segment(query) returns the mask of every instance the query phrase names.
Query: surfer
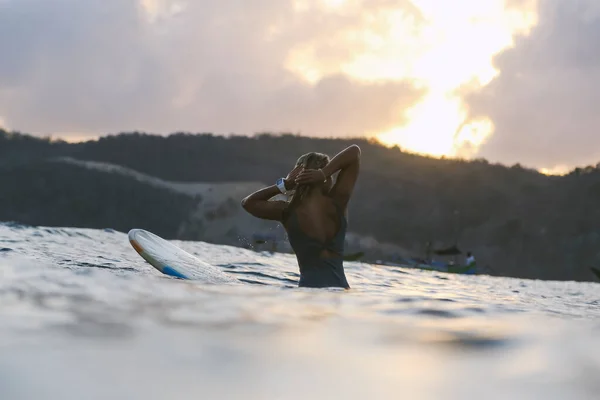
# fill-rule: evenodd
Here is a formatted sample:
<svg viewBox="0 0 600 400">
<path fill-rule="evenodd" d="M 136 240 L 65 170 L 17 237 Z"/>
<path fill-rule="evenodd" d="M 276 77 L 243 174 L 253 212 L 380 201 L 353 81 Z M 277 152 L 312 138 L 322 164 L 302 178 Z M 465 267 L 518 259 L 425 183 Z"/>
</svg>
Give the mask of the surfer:
<svg viewBox="0 0 600 400">
<path fill-rule="evenodd" d="M 475 262 L 475 257 L 473 256 L 471 252 L 467 252 L 466 265 L 466 266 L 471 267 L 471 266 L 475 266 L 476 260 Z"/>
<path fill-rule="evenodd" d="M 297 161 L 294 169 L 284 178 L 277 179 L 276 184 L 256 191 L 242 200 L 242 207 L 253 216 L 263 219 L 278 221 L 282 223 L 287 232 L 289 241 L 296 255 L 300 271 L 299 286 L 320 288 L 329 287 L 349 288 L 343 266 L 343 256 L 345 237 L 347 226 L 347 207 L 359 174 L 361 150 L 357 145 L 352 145 L 339 153 L 330 160 L 326 154 L 313 152 L 302 155 Z M 290 194 L 288 201 L 269 201 L 278 194 Z M 338 172 L 334 185 L 332 176 Z"/>
</svg>

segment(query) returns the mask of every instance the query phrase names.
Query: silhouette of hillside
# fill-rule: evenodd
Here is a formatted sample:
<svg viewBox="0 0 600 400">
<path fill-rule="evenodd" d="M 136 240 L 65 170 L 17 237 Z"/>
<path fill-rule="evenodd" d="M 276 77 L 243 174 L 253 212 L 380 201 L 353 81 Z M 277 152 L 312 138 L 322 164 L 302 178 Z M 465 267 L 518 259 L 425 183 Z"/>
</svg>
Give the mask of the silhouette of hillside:
<svg viewBox="0 0 600 400">
<path fill-rule="evenodd" d="M 50 218 L 46 214 L 51 211 L 45 204 L 53 194 L 71 200 L 82 186 L 92 193 L 98 184 L 105 193 L 111 187 L 121 187 L 120 201 L 91 196 L 78 198 L 82 204 L 94 204 L 94 210 L 100 210 L 106 203 L 123 213 L 121 227 L 126 230 L 157 209 L 168 209 L 172 220 L 183 219 L 193 206 L 169 191 L 133 185 L 131 181 L 108 174 L 101 178 L 91 171 L 74 172 L 71 166 L 40 167 L 37 163 L 53 157 L 66 156 L 81 160 L 113 163 L 169 181 L 192 182 L 225 182 L 260 181 L 269 184 L 288 172 L 302 153 L 318 151 L 333 155 L 354 142 L 362 148 L 362 168 L 355 195 L 350 204 L 350 231 L 372 237 L 381 242 L 397 244 L 423 256 L 427 241 L 437 248 L 456 244 L 465 251 L 473 251 L 480 265 L 488 265 L 498 274 L 527 278 L 593 280 L 589 267 L 600 263 L 600 170 L 595 167 L 577 168 L 564 177 L 550 177 L 517 165 L 510 167 L 489 163 L 484 160 L 466 161 L 418 156 L 366 140 L 319 139 L 288 135 L 259 135 L 255 137 L 226 137 L 180 133 L 166 137 L 137 133 L 121 134 L 83 143 L 71 144 L 0 131 L 0 184 L 20 195 L 13 198 L 4 192 L 0 218 L 35 224 L 50 220 L 53 224 L 69 226 L 108 226 L 111 219 L 86 213 L 69 216 L 69 208 L 61 209 Z M 36 195 L 41 189 L 29 182 L 32 175 L 52 173 L 54 181 L 45 187 L 42 197 Z M 152 230 L 165 237 L 176 237 L 174 228 L 162 219 Z M 136 195 L 147 200 L 149 205 L 143 212 L 135 211 Z M 24 196 L 32 197 L 26 207 L 19 203 Z M 7 180 L 6 174 L 15 174 L 23 179 Z M 172 202 L 168 208 L 160 207 L 160 202 Z"/>
<path fill-rule="evenodd" d="M 198 200 L 166 190 L 153 187 L 119 175 L 87 170 L 53 162 L 41 161 L 33 161 L 25 165 L 0 168 L 0 213 L 0 221 L 12 221 L 32 225 L 81 227 L 102 229 L 110 228 L 125 232 L 135 226 L 155 232 L 161 232 L 168 237 L 177 237 L 181 220 L 187 218 L 194 208 Z"/>
</svg>

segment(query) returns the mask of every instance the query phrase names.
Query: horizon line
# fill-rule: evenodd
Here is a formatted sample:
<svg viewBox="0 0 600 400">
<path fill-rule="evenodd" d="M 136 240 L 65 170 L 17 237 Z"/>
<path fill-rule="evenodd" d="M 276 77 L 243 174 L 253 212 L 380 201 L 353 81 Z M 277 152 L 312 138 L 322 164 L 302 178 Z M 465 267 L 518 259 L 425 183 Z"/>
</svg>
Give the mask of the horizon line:
<svg viewBox="0 0 600 400">
<path fill-rule="evenodd" d="M 391 150 L 396 149 L 401 153 L 436 160 L 444 160 L 460 162 L 481 163 L 509 168 L 519 168 L 550 177 L 559 177 L 568 175 L 578 170 L 583 170 L 596 167 L 590 165 L 582 167 L 575 166 L 571 167 L 560 165 L 553 168 L 541 168 L 529 167 L 518 162 L 511 165 L 501 162 L 493 162 L 483 157 L 466 158 L 458 156 L 446 155 L 437 156 L 404 149 L 399 144 L 390 145 L 384 143 L 375 136 L 353 136 L 345 137 L 304 135 L 299 132 L 277 131 L 258 131 L 252 134 L 243 134 L 233 133 L 222 134 L 210 132 L 173 131 L 169 133 L 161 133 L 138 130 L 129 130 L 112 133 L 106 133 L 99 135 L 86 135 L 54 134 L 37 135 L 16 130 L 10 130 L 0 127 L 1 134 L 28 136 L 37 139 L 46 140 L 52 143 L 62 142 L 70 144 L 82 144 L 125 135 L 136 135 L 160 137 L 164 138 L 177 135 L 202 136 L 215 136 L 227 139 L 244 138 L 258 139 L 262 136 L 279 137 L 292 136 L 290 137 L 318 140 L 348 141 L 357 140 L 380 146 Z"/>
</svg>

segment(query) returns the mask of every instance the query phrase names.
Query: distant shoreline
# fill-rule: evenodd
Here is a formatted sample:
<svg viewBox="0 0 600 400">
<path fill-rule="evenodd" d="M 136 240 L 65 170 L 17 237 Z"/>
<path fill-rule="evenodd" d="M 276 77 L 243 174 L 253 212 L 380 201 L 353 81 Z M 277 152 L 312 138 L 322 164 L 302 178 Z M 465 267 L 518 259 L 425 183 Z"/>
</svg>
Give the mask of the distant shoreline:
<svg viewBox="0 0 600 400">
<path fill-rule="evenodd" d="M 275 236 L 285 252 L 285 231 L 275 223 L 258 220 L 242 213 L 239 203 L 243 196 L 259 187 L 273 182 L 289 170 L 298 156 L 311 150 L 334 154 L 349 143 L 348 139 L 319 139 L 290 135 L 258 135 L 253 137 L 180 134 L 163 136 L 134 133 L 103 137 L 97 140 L 73 144 L 0 131 L 0 187 L 10 188 L 0 192 L 0 219 L 36 225 L 112 228 L 125 231 L 133 227 L 145 228 L 165 238 L 202 241 L 246 247 L 252 246 L 255 234 Z M 600 265 L 600 170 L 593 167 L 576 170 L 565 176 L 548 176 L 517 165 L 508 167 L 484 161 L 424 157 L 381 145 L 372 140 L 356 139 L 363 150 L 363 165 L 353 200 L 350 204 L 348 253 L 363 251 L 365 260 L 393 259 L 394 255 L 424 257 L 428 241 L 436 249 L 458 244 L 461 249 L 472 251 L 481 265 L 490 265 L 499 275 L 536 279 L 569 280 L 596 280 L 595 275 L 584 265 Z"/>
</svg>

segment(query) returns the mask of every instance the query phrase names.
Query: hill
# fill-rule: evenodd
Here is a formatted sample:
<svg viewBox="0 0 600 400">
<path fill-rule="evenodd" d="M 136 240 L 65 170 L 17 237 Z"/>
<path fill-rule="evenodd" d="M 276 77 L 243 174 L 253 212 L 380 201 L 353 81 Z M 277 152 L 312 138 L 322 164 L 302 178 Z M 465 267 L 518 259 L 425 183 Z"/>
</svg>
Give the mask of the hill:
<svg viewBox="0 0 600 400">
<path fill-rule="evenodd" d="M 290 170 L 298 156 L 309 151 L 320 151 L 333 155 L 351 143 L 360 144 L 363 154 L 361 175 L 350 208 L 350 230 L 362 238 L 397 246 L 416 255 L 423 255 L 427 241 L 439 248 L 457 243 L 460 249 L 474 251 L 479 264 L 488 265 L 498 274 L 520 277 L 565 280 L 594 280 L 589 267 L 600 264 L 600 169 L 593 167 L 578 169 L 563 177 L 546 176 L 518 165 L 508 167 L 481 160 L 469 161 L 423 157 L 365 140 L 318 139 L 289 135 L 259 135 L 255 137 L 223 137 L 206 134 L 177 133 L 167 137 L 136 133 L 120 134 L 82 143 L 73 144 L 0 131 L 0 183 L 4 189 L 0 197 L 0 219 L 33 224 L 104 227 L 126 230 L 134 226 L 144 226 L 162 236 L 240 244 L 256 229 L 270 229 L 246 219 L 242 222 L 238 204 L 244 192 L 261 183 L 270 184 Z M 172 188 L 199 183 L 216 185 L 214 190 L 226 193 L 219 202 L 202 206 L 201 192 L 191 195 Z M 73 161 L 114 165 L 170 184 L 161 186 L 135 176 L 76 165 Z M 217 237 L 208 237 L 218 226 L 228 226 L 228 231 Z M 75 202 L 81 210 L 73 213 Z"/>
</svg>

